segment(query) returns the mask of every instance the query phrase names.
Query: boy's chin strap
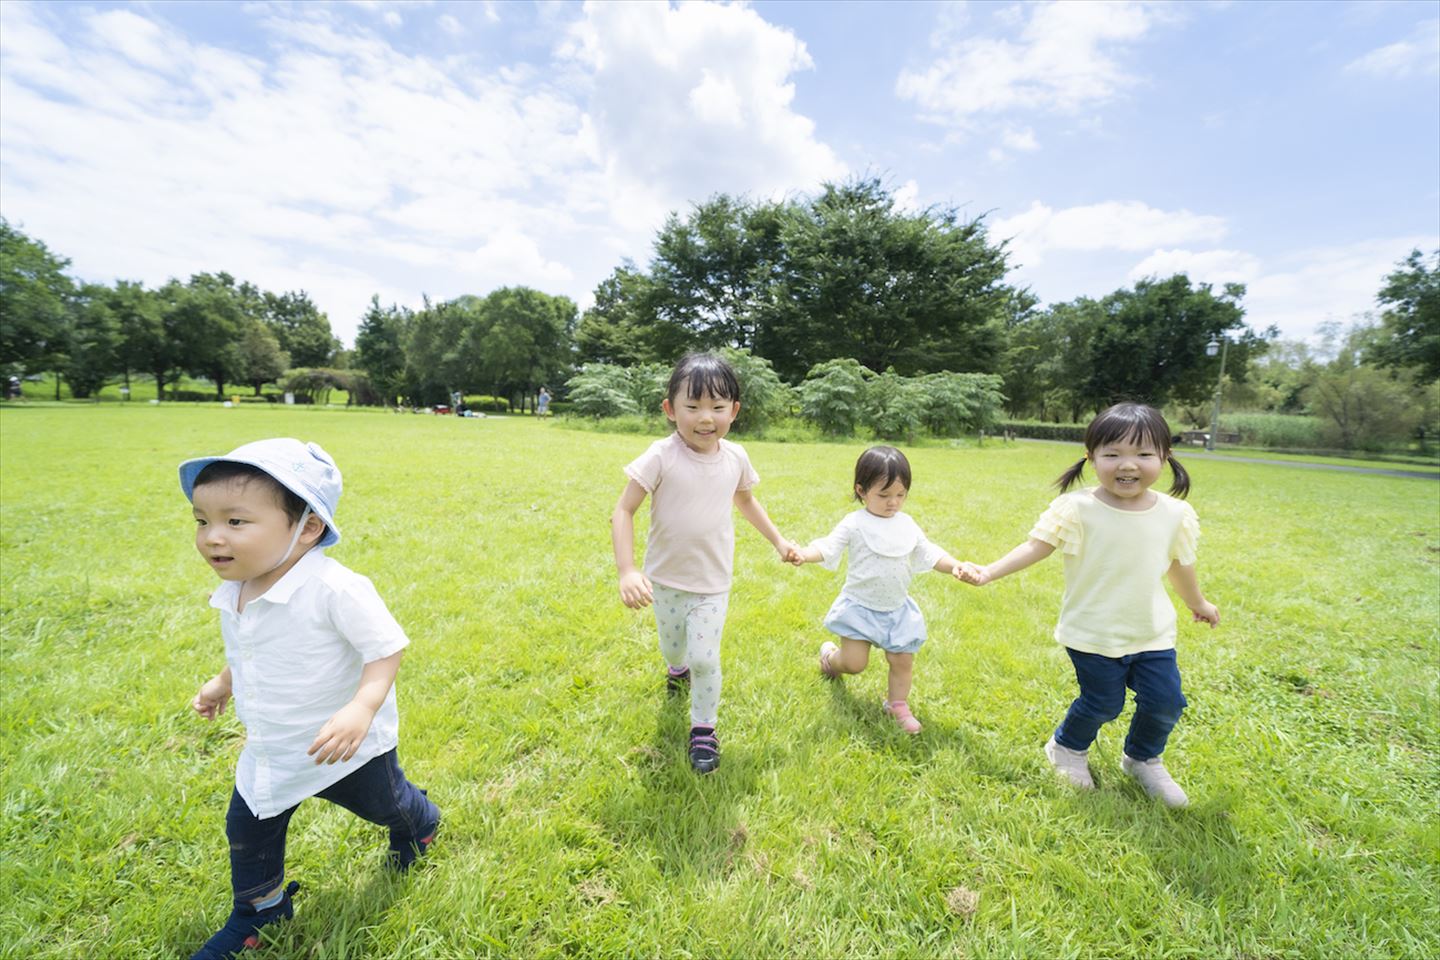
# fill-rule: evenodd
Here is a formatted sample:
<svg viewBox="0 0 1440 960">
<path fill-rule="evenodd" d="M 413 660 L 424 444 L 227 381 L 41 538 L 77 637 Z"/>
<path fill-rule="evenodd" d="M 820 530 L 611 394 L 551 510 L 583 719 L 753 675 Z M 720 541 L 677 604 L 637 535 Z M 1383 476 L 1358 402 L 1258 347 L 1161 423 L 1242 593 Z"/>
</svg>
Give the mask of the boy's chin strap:
<svg viewBox="0 0 1440 960">
<path fill-rule="evenodd" d="M 307 505 L 303 511 L 291 540 L 284 555 L 261 576 L 272 572 L 286 563 L 289 559 L 304 529 L 306 521 L 311 515 L 311 508 Z"/>
</svg>

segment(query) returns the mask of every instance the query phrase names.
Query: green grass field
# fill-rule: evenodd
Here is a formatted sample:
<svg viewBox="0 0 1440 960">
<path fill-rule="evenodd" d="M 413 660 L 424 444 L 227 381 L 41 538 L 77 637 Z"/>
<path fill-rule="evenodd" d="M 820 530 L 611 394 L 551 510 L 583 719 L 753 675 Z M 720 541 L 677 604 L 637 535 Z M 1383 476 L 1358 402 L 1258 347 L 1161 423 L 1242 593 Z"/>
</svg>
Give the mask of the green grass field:
<svg viewBox="0 0 1440 960">
<path fill-rule="evenodd" d="M 1091 757 L 1101 789 L 1077 796 L 1056 780 L 1039 750 L 1075 690 L 1064 654 L 1049 638 L 1063 579 L 1054 559 L 981 591 L 927 575 L 913 589 L 931 624 L 911 702 L 926 731 L 907 739 L 881 713 L 882 669 L 833 685 L 817 677 L 818 622 L 841 582 L 838 574 L 781 566 L 761 538 L 737 519 L 737 576 L 726 637 L 721 771 L 699 780 L 684 761 L 685 707 L 665 699 L 652 619 L 618 603 L 607 525 L 625 464 L 649 441 L 518 419 L 469 420 L 314 410 L 110 405 L 0 410 L 0 770 L 0 957 L 170 957 L 188 955 L 229 912 L 223 818 L 242 732 L 232 713 L 210 725 L 189 711 L 189 698 L 223 662 L 216 618 L 204 601 L 215 580 L 196 554 L 175 464 L 267 435 L 321 441 L 346 474 L 336 558 L 372 578 L 413 641 L 400 675 L 403 766 L 446 811 L 439 843 L 414 875 L 397 881 L 382 871 L 383 831 L 314 800 L 292 822 L 288 870 L 302 885 L 295 916 L 257 957 L 772 956 L 1440 957 L 1440 666 L 1440 486 L 1434 482 L 1195 460 L 1193 501 L 1202 519 L 1201 581 L 1224 618 L 1217 631 L 1182 623 L 1179 654 L 1191 705 L 1166 757 L 1194 806 L 1168 812 L 1117 773 L 1125 717 L 1105 729 Z M 963 557 L 989 561 L 1023 538 L 1066 459 L 1048 444 L 915 449 L 911 511 L 934 540 Z M 756 493 L 790 538 L 825 534 L 844 512 L 856 444 L 747 444 L 763 480 Z"/>
</svg>

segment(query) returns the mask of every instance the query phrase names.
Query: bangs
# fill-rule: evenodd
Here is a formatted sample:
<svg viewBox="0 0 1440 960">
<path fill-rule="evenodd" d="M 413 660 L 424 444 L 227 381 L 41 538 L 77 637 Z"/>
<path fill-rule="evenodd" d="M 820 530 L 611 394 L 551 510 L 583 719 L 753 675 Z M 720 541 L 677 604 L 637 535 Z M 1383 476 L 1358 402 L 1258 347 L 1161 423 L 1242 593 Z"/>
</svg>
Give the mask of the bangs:
<svg viewBox="0 0 1440 960">
<path fill-rule="evenodd" d="M 1093 450 L 1103 446 L 1127 441 L 1139 444 L 1149 444 L 1162 453 L 1167 455 L 1171 448 L 1171 432 L 1168 424 L 1158 411 L 1146 405 L 1134 403 L 1121 403 L 1106 409 L 1087 427 L 1083 444 L 1087 450 Z"/>
<path fill-rule="evenodd" d="M 707 393 L 712 397 L 733 402 L 740 401 L 740 387 L 733 369 L 725 360 L 712 354 L 690 354 L 681 360 L 672 374 L 666 395 L 673 401 L 680 395 L 683 386 L 686 399 L 697 400 Z"/>
</svg>

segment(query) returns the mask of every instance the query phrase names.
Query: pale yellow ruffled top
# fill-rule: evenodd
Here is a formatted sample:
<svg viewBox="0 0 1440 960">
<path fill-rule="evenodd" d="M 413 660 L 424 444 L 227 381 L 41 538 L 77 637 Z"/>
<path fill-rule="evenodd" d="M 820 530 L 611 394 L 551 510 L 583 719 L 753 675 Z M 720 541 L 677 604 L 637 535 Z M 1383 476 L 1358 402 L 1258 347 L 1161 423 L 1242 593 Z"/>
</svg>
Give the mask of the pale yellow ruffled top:
<svg viewBox="0 0 1440 960">
<path fill-rule="evenodd" d="M 1194 565 L 1201 528 L 1194 509 L 1183 501 L 1155 490 L 1156 503 L 1146 511 L 1123 511 L 1101 502 L 1089 488 L 1057 496 L 1038 520 L 1028 536 L 1054 546 L 1063 556 L 1066 585 L 1054 638 L 1066 647 L 1111 658 L 1175 647 L 1178 617 L 1163 582 L 1172 562 Z"/>
</svg>

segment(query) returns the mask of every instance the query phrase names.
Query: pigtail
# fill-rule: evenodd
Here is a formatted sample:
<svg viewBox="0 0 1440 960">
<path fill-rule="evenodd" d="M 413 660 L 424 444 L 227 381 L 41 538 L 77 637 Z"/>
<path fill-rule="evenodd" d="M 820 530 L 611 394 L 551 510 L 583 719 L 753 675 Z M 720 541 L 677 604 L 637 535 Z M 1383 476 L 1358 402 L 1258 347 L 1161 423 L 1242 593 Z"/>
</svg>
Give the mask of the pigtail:
<svg viewBox="0 0 1440 960">
<path fill-rule="evenodd" d="M 1058 477 L 1054 484 L 1063 493 L 1081 480 L 1084 468 L 1087 461 L 1084 456 L 1080 460 Z"/>
<path fill-rule="evenodd" d="M 1190 487 L 1190 479 L 1189 474 L 1173 454 L 1167 454 L 1167 461 L 1173 471 L 1173 481 L 1169 493 L 1178 498 L 1183 499 L 1187 497 Z"/>
</svg>

